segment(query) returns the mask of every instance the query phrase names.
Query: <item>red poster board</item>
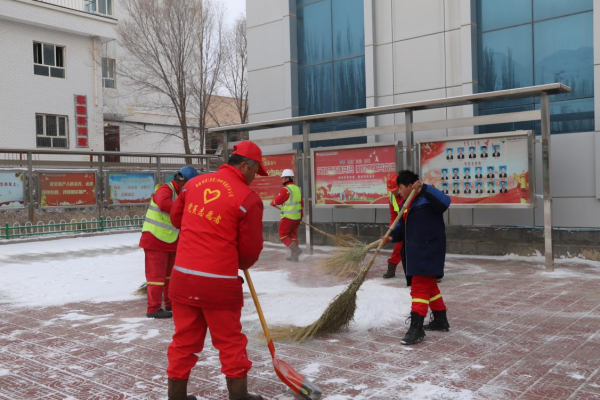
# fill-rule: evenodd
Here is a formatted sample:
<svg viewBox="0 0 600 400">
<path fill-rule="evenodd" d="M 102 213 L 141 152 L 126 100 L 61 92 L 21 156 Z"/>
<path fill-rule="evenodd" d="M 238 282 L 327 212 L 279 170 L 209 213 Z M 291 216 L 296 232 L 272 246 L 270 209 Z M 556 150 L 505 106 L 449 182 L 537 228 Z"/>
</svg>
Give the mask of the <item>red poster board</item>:
<svg viewBox="0 0 600 400">
<path fill-rule="evenodd" d="M 257 177 L 250 186 L 261 198 L 265 206 L 268 206 L 271 202 L 279 193 L 283 186 L 282 185 L 281 174 L 284 169 L 292 169 L 296 175 L 296 153 L 288 153 L 290 154 L 269 155 L 265 155 L 261 158 L 269 176 L 265 177 Z"/>
<path fill-rule="evenodd" d="M 39 176 L 41 199 L 39 204 L 43 207 L 69 207 L 92 206 L 96 206 L 96 176 L 94 172 L 84 173 L 70 173 L 40 173 Z"/>
<path fill-rule="evenodd" d="M 313 174 L 315 206 L 358 205 L 388 205 L 388 194 L 386 186 L 386 180 L 388 176 L 396 171 L 396 145 L 384 145 L 386 146 L 357 147 L 317 150 L 313 152 Z"/>
</svg>

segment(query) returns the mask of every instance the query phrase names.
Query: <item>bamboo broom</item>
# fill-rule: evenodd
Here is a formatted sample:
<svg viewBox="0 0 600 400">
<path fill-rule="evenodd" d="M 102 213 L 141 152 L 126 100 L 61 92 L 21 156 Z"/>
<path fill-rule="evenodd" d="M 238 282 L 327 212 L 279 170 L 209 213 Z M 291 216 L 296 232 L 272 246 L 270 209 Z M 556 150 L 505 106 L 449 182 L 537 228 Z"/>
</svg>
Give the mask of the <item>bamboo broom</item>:
<svg viewBox="0 0 600 400">
<path fill-rule="evenodd" d="M 274 337 L 281 339 L 289 339 L 300 342 L 318 335 L 322 335 L 339 331 L 340 329 L 347 328 L 354 317 L 356 306 L 357 292 L 364 281 L 371 267 L 384 244 L 382 239 L 379 243 L 375 252 L 366 265 L 359 274 L 342 293 L 335 297 L 324 312 L 319 319 L 309 326 L 305 327 L 282 327 L 274 331 Z M 385 236 L 389 236 L 394 227 L 397 225 L 404 212 L 416 194 L 414 189 L 408 197 L 398 215 L 394 221 L 390 226 Z"/>
<path fill-rule="evenodd" d="M 300 221 L 305 225 L 309 227 L 318 233 L 332 240 L 335 247 L 351 247 L 362 246 L 364 243 L 359 242 L 355 237 L 349 234 L 334 235 L 324 231 L 304 221 Z M 280 206 L 273 205 L 274 208 L 281 210 Z"/>
</svg>

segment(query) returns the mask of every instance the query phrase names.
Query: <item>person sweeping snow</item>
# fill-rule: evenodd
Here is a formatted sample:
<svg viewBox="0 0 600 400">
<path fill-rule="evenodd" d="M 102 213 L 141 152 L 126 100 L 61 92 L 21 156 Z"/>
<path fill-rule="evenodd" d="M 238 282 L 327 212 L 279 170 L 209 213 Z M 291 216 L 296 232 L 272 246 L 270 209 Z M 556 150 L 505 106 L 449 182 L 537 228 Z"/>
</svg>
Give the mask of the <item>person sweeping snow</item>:
<svg viewBox="0 0 600 400">
<path fill-rule="evenodd" d="M 294 172 L 290 169 L 285 169 L 282 173 L 281 177 L 284 186 L 278 196 L 271 202 L 271 206 L 281 206 L 281 217 L 279 227 L 279 232 L 280 238 L 285 245 L 290 248 L 291 254 L 286 260 L 297 262 L 302 251 L 299 247 L 297 234 L 303 215 L 303 207 L 302 194 L 300 189 L 294 182 Z"/>
<path fill-rule="evenodd" d="M 187 383 L 191 370 L 199 360 L 197 354 L 203 350 L 206 333 L 209 328 L 213 345 L 218 351 L 229 394 L 230 400 L 263 400 L 262 396 L 247 393 L 247 374 L 252 365 L 246 352 L 247 338 L 242 332 L 241 315 L 243 304 L 242 278 L 238 276 L 238 269 L 245 270 L 253 266 L 258 259 L 263 247 L 263 204 L 259 196 L 248 186 L 257 175 L 268 176 L 262 164 L 262 152 L 256 144 L 246 141 L 235 145 L 227 164 L 221 166 L 217 172 L 195 178 L 186 185 L 171 210 L 171 219 L 175 227 L 180 229 L 180 239 L 171 282 L 170 295 L 172 301 L 175 332 L 167 353 L 168 359 L 168 400 L 193 400 L 195 396 L 187 394 Z"/>
<path fill-rule="evenodd" d="M 406 170 L 400 172 L 397 179 L 401 196 L 407 199 L 413 188 L 417 194 L 408 205 L 397 227 L 390 234 L 382 239 L 387 243 L 396 242 L 404 242 L 403 264 L 406 268 L 406 275 L 412 277 L 411 295 L 412 299 L 411 316 L 411 326 L 400 343 L 406 345 L 413 345 L 425 339 L 425 330 L 448 331 L 450 327 L 447 319 L 446 308 L 436 281 L 436 276 L 442 276 L 444 272 L 446 245 L 445 226 L 443 214 L 448 208 L 451 201 L 449 197 L 432 186 L 420 182 L 418 175 L 410 171 Z M 433 319 L 428 325 L 424 326 L 424 321 L 429 307 L 432 311 Z"/>
<path fill-rule="evenodd" d="M 185 166 L 176 173 L 174 179 L 167 184 L 157 185 L 146 214 L 139 246 L 144 249 L 145 257 L 145 270 L 147 290 L 147 311 L 146 316 L 150 318 L 172 318 L 171 301 L 168 294 L 170 277 L 176 254 L 179 230 L 172 226 L 170 218 L 170 212 L 176 198 L 187 181 L 197 176 L 198 172 L 193 167 Z M 164 297 L 165 309 L 161 309 Z"/>
<path fill-rule="evenodd" d="M 398 174 L 394 173 L 388 177 L 387 184 L 387 188 L 389 195 L 390 225 L 396 218 L 400 209 L 400 205 L 404 202 L 404 198 L 401 196 L 399 187 L 397 182 Z M 395 243 L 391 257 L 388 260 L 388 267 L 387 271 L 383 276 L 384 279 L 394 278 L 397 266 L 401 261 L 402 242 L 397 243 Z M 410 277 L 406 276 L 406 273 L 404 265 L 403 266 L 407 282 L 407 286 L 410 286 Z"/>
</svg>

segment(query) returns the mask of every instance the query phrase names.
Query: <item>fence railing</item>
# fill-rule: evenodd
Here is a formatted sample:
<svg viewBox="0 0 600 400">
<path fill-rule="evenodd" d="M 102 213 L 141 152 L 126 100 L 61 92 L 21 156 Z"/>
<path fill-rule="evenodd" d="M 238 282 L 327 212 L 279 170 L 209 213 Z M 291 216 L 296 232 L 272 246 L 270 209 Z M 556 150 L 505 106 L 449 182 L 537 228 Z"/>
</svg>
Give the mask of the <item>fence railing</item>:
<svg viewBox="0 0 600 400">
<path fill-rule="evenodd" d="M 132 217 L 117 217 L 113 218 L 109 217 L 91 218 L 90 222 L 84 218 L 79 221 L 73 219 L 69 222 L 62 220 L 56 222 L 52 220 L 46 223 L 40 221 L 36 224 L 28 222 L 23 225 L 15 223 L 11 226 L 7 222 L 2 228 L 2 232 L 0 239 L 8 240 L 12 239 L 32 237 L 57 235 L 79 233 L 93 233 L 117 230 L 137 230 L 142 228 L 144 218 L 135 215 Z"/>
</svg>

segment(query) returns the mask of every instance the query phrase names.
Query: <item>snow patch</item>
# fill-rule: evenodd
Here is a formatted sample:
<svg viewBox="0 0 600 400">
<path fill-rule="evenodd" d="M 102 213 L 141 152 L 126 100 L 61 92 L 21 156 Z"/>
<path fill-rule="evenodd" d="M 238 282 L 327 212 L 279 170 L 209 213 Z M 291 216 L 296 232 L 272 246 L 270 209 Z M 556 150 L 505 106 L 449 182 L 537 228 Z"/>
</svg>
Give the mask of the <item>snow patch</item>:
<svg viewBox="0 0 600 400">
<path fill-rule="evenodd" d="M 305 375 L 315 375 L 319 373 L 320 371 L 321 364 L 319 363 L 313 363 L 309 364 L 302 370 L 300 372 Z"/>
<path fill-rule="evenodd" d="M 10 371 L 7 369 L 0 369 L 0 376 L 3 376 L 10 375 Z"/>
<path fill-rule="evenodd" d="M 432 400 L 445 399 L 468 400 L 473 399 L 473 392 L 469 390 L 449 388 L 435 385 L 428 381 L 423 383 L 408 383 L 414 389 L 412 393 L 405 395 L 404 399 L 411 400 Z"/>
<path fill-rule="evenodd" d="M 329 384 L 344 384 L 348 382 L 348 379 L 342 378 L 335 378 L 324 381 L 324 383 Z"/>
<path fill-rule="evenodd" d="M 159 334 L 159 330 L 157 329 L 150 329 L 145 335 L 141 337 L 141 338 L 145 340 L 153 338 L 158 336 Z"/>
<path fill-rule="evenodd" d="M 252 272 L 252 278 L 256 289 L 260 294 L 261 305 L 270 325 L 277 326 L 293 325 L 298 326 L 306 326 L 318 319 L 334 297 L 347 288 L 347 283 L 338 286 L 313 288 L 300 286 L 289 280 L 289 273 L 285 271 L 259 271 Z M 383 279 L 372 279 L 364 282 L 357 296 L 357 308 L 354 319 L 350 326 L 351 330 L 364 331 L 375 326 L 385 326 L 397 323 L 410 313 L 411 300 L 409 288 L 388 286 Z M 252 302 L 247 302 L 242 319 L 244 321 L 255 321 L 259 319 Z M 244 284 L 244 292 L 249 293 L 248 287 Z M 388 307 L 387 304 L 394 304 L 394 307 Z M 293 312 L 302 309 L 301 313 Z"/>
<path fill-rule="evenodd" d="M 582 380 L 586 378 L 585 376 L 578 373 L 570 373 L 569 372 L 568 377 L 578 380 Z"/>
<path fill-rule="evenodd" d="M 485 369 L 486 367 L 481 365 L 473 364 L 475 365 L 471 365 L 470 368 L 475 369 Z"/>
</svg>

